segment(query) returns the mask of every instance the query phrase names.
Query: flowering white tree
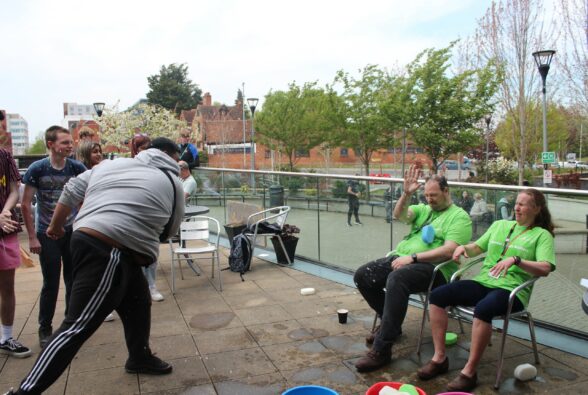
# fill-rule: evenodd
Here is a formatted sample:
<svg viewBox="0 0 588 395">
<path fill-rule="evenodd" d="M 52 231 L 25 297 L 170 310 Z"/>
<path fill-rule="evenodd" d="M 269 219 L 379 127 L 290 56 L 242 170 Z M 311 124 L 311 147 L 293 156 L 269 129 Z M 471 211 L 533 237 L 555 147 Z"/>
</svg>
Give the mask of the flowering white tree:
<svg viewBox="0 0 588 395">
<path fill-rule="evenodd" d="M 102 142 L 105 146 L 113 146 L 120 150 L 124 150 L 128 147 L 128 143 L 136 133 L 145 133 L 152 139 L 158 137 L 166 137 L 175 141 L 179 136 L 180 129 L 186 127 L 186 123 L 178 119 L 174 113 L 162 107 L 142 103 L 125 111 L 119 111 L 118 104 L 110 108 L 105 108 L 103 115 L 95 120 L 100 126 L 100 135 Z"/>
</svg>

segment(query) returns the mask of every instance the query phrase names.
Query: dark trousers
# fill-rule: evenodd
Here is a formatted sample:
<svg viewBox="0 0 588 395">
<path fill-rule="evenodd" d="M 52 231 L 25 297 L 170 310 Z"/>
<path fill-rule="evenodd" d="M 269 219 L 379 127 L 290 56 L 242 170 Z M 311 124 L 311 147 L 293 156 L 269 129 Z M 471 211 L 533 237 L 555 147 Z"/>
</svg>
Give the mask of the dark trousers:
<svg viewBox="0 0 588 395">
<path fill-rule="evenodd" d="M 146 280 L 139 265 L 133 263 L 132 257 L 127 252 L 111 247 L 100 241 L 81 232 L 74 232 L 72 238 L 72 255 L 74 266 L 73 283 L 69 308 L 65 319 L 41 353 L 30 372 L 22 382 L 18 394 L 37 394 L 42 392 L 58 379 L 83 344 L 102 324 L 106 316 L 115 309 L 119 315 L 124 327 L 126 343 L 130 358 L 138 360 L 149 353 L 149 347 L 151 299 Z"/>
<path fill-rule="evenodd" d="M 72 262 L 70 250 L 70 242 L 72 234 L 71 231 L 65 233 L 63 238 L 56 240 L 51 239 L 43 233 L 37 233 L 37 237 L 41 245 L 41 250 L 39 258 L 43 277 L 43 283 L 40 295 L 38 321 L 40 327 L 51 327 L 55 312 L 60 282 L 60 275 L 63 265 L 63 276 L 65 287 L 65 314 L 67 314 L 71 291 L 72 279 Z"/>
<path fill-rule="evenodd" d="M 354 215 L 355 219 L 356 222 L 360 222 L 359 215 L 358 216 L 359 206 L 359 200 L 356 196 L 348 195 L 348 223 L 352 222 L 351 221 L 352 214 Z"/>
<path fill-rule="evenodd" d="M 461 280 L 436 289 L 432 294 L 431 292 L 430 303 L 439 307 L 444 308 L 458 305 L 471 307 L 475 306 L 474 313 L 474 317 L 491 324 L 493 317 L 505 315 L 507 311 L 510 291 L 498 288 L 489 288 L 473 280 Z M 512 312 L 517 312 L 523 310 L 523 303 L 516 297 L 513 303 Z"/>
<path fill-rule="evenodd" d="M 398 270 L 392 270 L 391 263 L 395 257 L 387 257 L 370 262 L 358 268 L 354 276 L 355 283 L 359 291 L 370 306 L 381 318 L 380 329 L 376 336 L 373 346 L 374 351 L 389 352 L 391 347 L 402 332 L 401 328 L 406 315 L 410 294 L 426 292 L 433 274 L 434 265 L 429 263 L 415 263 L 407 265 Z M 434 287 L 445 284 L 445 277 L 439 272 L 435 279 Z"/>
</svg>

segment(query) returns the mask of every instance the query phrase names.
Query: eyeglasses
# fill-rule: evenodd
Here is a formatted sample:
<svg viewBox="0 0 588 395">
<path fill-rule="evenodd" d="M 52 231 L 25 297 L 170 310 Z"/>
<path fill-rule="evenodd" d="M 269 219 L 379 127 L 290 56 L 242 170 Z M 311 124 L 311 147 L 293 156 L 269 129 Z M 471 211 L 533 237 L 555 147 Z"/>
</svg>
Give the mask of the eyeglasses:
<svg viewBox="0 0 588 395">
<path fill-rule="evenodd" d="M 179 137 L 184 138 L 188 138 L 191 136 L 182 135 Z"/>
</svg>

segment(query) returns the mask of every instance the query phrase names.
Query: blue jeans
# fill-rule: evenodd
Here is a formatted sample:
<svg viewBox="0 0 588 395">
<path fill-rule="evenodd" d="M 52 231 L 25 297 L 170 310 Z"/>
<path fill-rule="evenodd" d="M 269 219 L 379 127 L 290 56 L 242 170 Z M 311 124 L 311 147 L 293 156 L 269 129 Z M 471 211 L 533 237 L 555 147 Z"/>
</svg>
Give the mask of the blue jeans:
<svg viewBox="0 0 588 395">
<path fill-rule="evenodd" d="M 37 237 L 41 245 L 41 250 L 39 258 L 43 277 L 43 284 L 40 295 L 38 322 L 40 327 L 48 328 L 52 326 L 52 322 L 55 312 L 57 299 L 59 290 L 61 267 L 63 266 L 63 276 L 65 287 L 65 314 L 67 314 L 73 273 L 70 249 L 71 231 L 67 231 L 62 239 L 55 240 L 51 239 L 43 233 L 37 233 Z"/>
</svg>

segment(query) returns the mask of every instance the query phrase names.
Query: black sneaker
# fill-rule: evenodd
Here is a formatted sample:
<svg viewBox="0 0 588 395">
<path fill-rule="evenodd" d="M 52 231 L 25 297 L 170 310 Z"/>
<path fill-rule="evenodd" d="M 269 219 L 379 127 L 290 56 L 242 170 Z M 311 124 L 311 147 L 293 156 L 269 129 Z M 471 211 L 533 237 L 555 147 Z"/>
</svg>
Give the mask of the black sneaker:
<svg viewBox="0 0 588 395">
<path fill-rule="evenodd" d="M 364 224 L 360 221 L 355 221 L 355 224 L 358 225 L 362 225 Z"/>
<path fill-rule="evenodd" d="M 353 226 L 352 225 L 352 224 L 348 222 L 347 225 L 349 227 Z"/>
<path fill-rule="evenodd" d="M 12 338 L 9 338 L 8 340 L 0 344 L 0 353 L 8 355 L 19 358 L 25 358 L 31 355 L 31 350 Z"/>
<path fill-rule="evenodd" d="M 15 394 L 13 390 L 13 388 L 12 388 L 7 392 L 2 395 L 13 395 Z"/>
<path fill-rule="evenodd" d="M 39 343 L 41 348 L 44 348 L 47 344 L 52 334 L 52 327 L 50 326 L 48 327 L 39 327 L 38 336 L 39 334 Z"/>
<path fill-rule="evenodd" d="M 168 374 L 172 372 L 172 365 L 162 360 L 151 353 L 140 360 L 134 360 L 130 358 L 127 361 L 125 365 L 125 369 L 127 373 L 136 373 L 156 375 L 161 375 Z"/>
</svg>

